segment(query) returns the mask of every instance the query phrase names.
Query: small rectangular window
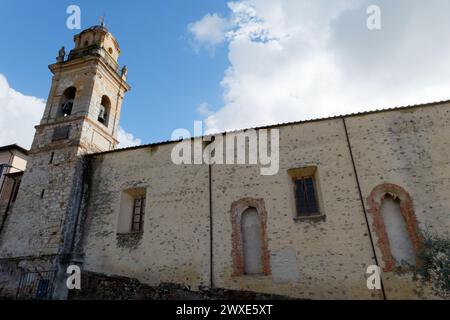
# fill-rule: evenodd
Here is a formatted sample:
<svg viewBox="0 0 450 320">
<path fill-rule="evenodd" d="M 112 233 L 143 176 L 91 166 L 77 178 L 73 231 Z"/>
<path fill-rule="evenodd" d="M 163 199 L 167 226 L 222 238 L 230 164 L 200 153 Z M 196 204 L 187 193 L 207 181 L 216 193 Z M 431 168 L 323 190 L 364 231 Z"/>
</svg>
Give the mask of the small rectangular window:
<svg viewBox="0 0 450 320">
<path fill-rule="evenodd" d="M 315 180 L 317 167 L 313 166 L 288 170 L 288 174 L 292 182 L 293 193 L 295 205 L 295 214 L 297 218 L 321 216 L 316 182 Z"/>
<path fill-rule="evenodd" d="M 146 198 L 144 197 L 139 197 L 134 199 L 132 215 L 132 220 L 131 231 L 134 232 L 138 232 L 142 231 L 143 227 L 143 220 L 145 213 L 145 202 Z"/>
<path fill-rule="evenodd" d="M 121 192 L 120 205 L 118 214 L 118 218 L 117 233 L 119 234 L 138 233 L 143 232 L 146 207 L 146 187 L 138 187 L 124 190 Z"/>
<path fill-rule="evenodd" d="M 319 215 L 319 213 L 313 177 L 302 177 L 294 179 L 295 185 L 295 194 L 297 209 L 297 216 L 304 216 Z"/>
</svg>

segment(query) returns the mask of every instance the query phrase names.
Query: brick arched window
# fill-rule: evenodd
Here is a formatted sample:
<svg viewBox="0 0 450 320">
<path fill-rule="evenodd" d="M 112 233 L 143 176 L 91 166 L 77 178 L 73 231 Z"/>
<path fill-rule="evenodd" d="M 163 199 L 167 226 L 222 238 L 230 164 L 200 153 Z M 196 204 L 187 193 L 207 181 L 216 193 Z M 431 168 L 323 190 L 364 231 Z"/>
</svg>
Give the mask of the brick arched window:
<svg viewBox="0 0 450 320">
<path fill-rule="evenodd" d="M 232 253 L 234 276 L 240 276 L 248 274 L 254 274 L 255 266 L 246 266 L 246 261 L 245 252 L 249 250 L 249 243 L 245 244 L 244 241 L 248 241 L 247 239 L 255 236 L 254 231 L 259 229 L 260 236 L 254 243 L 260 247 L 254 249 L 260 256 L 260 266 L 258 274 L 267 275 L 271 275 L 270 264 L 270 253 L 268 248 L 267 233 L 267 214 L 263 199 L 244 198 L 233 203 L 231 207 L 232 237 Z M 242 233 L 248 231 L 254 235 L 245 235 Z M 254 218 L 259 219 L 256 223 L 256 230 Z M 248 223 L 253 224 L 249 229 Z"/>
<path fill-rule="evenodd" d="M 401 216 L 404 220 L 404 225 L 406 229 L 406 232 L 415 255 L 416 264 L 420 263 L 417 256 L 422 244 L 417 222 L 413 207 L 412 199 L 408 192 L 398 185 L 386 183 L 374 188 L 367 199 L 369 207 L 368 212 L 372 215 L 373 221 L 373 228 L 378 238 L 378 242 L 377 243 L 381 251 L 383 260 L 385 264 L 384 269 L 385 273 L 391 271 L 396 267 L 396 262 L 393 256 L 388 232 L 382 210 L 384 203 L 393 200 L 398 202 L 400 210 Z"/>
</svg>

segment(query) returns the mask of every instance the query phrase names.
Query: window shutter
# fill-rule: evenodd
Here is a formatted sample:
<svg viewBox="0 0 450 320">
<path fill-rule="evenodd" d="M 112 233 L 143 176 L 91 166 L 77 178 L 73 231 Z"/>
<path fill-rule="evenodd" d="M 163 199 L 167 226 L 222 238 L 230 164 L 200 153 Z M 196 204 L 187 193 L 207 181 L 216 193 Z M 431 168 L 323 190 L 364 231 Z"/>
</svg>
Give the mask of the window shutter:
<svg viewBox="0 0 450 320">
<path fill-rule="evenodd" d="M 298 215 L 305 215 L 307 212 L 307 204 L 305 196 L 305 191 L 302 179 L 297 179 L 296 181 L 295 179 L 296 197 L 297 205 Z"/>
<path fill-rule="evenodd" d="M 303 177 L 301 178 L 295 179 L 295 192 L 297 208 L 297 212 L 298 216 L 302 216 L 315 215 L 319 213 L 319 212 L 314 185 L 314 181 L 312 177 Z"/>
<path fill-rule="evenodd" d="M 314 214 L 318 213 L 318 209 L 315 192 L 313 179 L 314 178 L 310 177 L 305 179 L 306 191 L 307 200 L 308 206 L 308 213 L 313 214 Z"/>
</svg>

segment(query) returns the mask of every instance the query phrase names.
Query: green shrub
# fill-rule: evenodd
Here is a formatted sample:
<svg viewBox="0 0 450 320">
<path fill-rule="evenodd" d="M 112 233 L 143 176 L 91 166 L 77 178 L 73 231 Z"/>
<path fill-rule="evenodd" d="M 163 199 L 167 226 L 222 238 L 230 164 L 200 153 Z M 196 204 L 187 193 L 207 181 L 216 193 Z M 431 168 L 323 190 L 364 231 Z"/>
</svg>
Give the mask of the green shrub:
<svg viewBox="0 0 450 320">
<path fill-rule="evenodd" d="M 436 294 L 445 298 L 450 298 L 450 238 L 448 232 L 444 235 L 439 235 L 433 232 L 427 230 L 421 234 L 423 234 L 423 245 L 422 249 L 419 253 L 419 258 L 421 262 L 419 266 L 414 268 L 414 274 L 416 279 L 422 281 L 422 282 L 431 284 Z"/>
</svg>

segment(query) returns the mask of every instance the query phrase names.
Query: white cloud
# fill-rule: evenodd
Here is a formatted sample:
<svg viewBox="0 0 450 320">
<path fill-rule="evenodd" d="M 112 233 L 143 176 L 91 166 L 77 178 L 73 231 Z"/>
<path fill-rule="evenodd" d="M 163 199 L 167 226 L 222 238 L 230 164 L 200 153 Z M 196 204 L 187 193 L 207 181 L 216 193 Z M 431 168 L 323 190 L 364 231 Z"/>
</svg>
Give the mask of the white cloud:
<svg viewBox="0 0 450 320">
<path fill-rule="evenodd" d="M 35 131 L 34 126 L 38 124 L 42 115 L 45 105 L 45 100 L 36 97 L 23 95 L 22 93 L 16 91 L 10 87 L 4 75 L 0 74 L 0 146 L 16 143 L 25 148 L 30 148 Z"/>
<path fill-rule="evenodd" d="M 121 127 L 119 127 L 118 134 L 119 145 L 117 147 L 122 148 L 134 146 L 141 145 L 142 143 L 141 139 L 134 137 L 131 133 L 127 132 Z"/>
<path fill-rule="evenodd" d="M 45 106 L 45 100 L 36 97 L 24 95 L 10 87 L 5 76 L 0 73 L 0 146 L 16 143 L 25 148 L 30 149 L 35 131 L 34 127 L 40 122 Z M 119 127 L 118 135 L 119 147 L 127 147 L 141 144 L 141 140 L 135 137 L 130 133 L 126 132 L 123 128 Z"/>
<path fill-rule="evenodd" d="M 215 13 L 213 14 L 207 14 L 201 19 L 193 23 L 189 24 L 187 28 L 189 33 L 191 34 L 194 40 L 193 45 L 197 51 L 200 47 L 204 47 L 211 52 L 213 51 L 213 47 L 225 41 L 225 35 L 226 31 L 230 28 L 230 22 L 219 15 Z"/>
<path fill-rule="evenodd" d="M 443 30 L 450 30 L 450 19 L 445 18 L 450 9 L 450 2 L 445 0 L 422 1 L 418 0 L 391 1 L 387 0 L 340 1 L 316 0 L 243 0 L 229 3 L 229 16 L 221 19 L 228 21 L 228 28 L 222 30 L 222 36 L 216 34 L 215 39 L 226 39 L 230 66 L 225 72 L 221 84 L 223 91 L 223 105 L 212 115 L 205 114 L 207 128 L 225 130 L 347 113 L 377 108 L 428 102 L 450 98 L 450 79 L 447 74 L 450 67 L 450 38 Z M 381 7 L 382 27 L 381 31 L 371 31 L 366 28 L 367 7 L 375 3 Z"/>
<path fill-rule="evenodd" d="M 212 115 L 214 113 L 211 111 L 211 107 L 210 104 L 206 102 L 203 102 L 199 104 L 197 108 L 197 112 L 201 115 L 205 117 Z"/>
</svg>

